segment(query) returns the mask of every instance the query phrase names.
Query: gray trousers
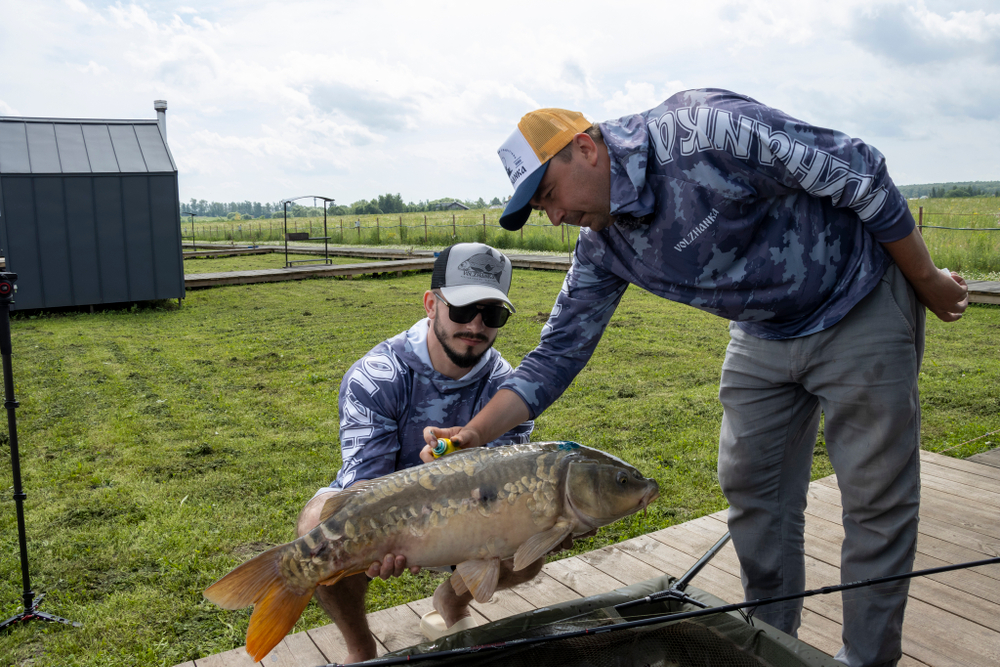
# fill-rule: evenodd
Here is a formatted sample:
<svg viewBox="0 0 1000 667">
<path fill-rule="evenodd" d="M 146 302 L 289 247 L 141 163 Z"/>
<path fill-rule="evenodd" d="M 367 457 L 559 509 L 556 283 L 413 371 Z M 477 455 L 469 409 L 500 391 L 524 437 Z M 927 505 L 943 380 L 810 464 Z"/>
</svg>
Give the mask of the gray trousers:
<svg viewBox="0 0 1000 667">
<path fill-rule="evenodd" d="M 924 310 L 897 266 L 891 265 L 877 287 L 833 328 L 805 337 L 779 341 L 754 338 L 733 325 L 720 383 L 720 398 L 724 407 L 718 466 L 721 487 L 730 505 L 728 523 L 739 559 L 746 600 L 791 594 L 805 590 L 804 518 L 813 452 L 822 411 L 827 449 L 841 489 L 845 538 L 841 553 L 841 581 L 850 582 L 911 571 L 916 545 L 919 502 L 919 441 L 920 411 L 917 381 L 924 347 Z M 843 646 L 836 658 L 851 667 L 894 665 L 901 655 L 901 629 L 908 588 L 905 582 L 843 592 Z M 802 600 L 758 607 L 755 616 L 790 634 L 797 634 Z"/>
</svg>

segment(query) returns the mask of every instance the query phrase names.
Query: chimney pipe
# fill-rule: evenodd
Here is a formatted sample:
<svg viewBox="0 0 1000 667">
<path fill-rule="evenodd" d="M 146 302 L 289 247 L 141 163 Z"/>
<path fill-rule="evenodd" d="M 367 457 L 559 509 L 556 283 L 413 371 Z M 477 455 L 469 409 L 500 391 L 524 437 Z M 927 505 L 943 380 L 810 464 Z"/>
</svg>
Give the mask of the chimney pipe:
<svg viewBox="0 0 1000 667">
<path fill-rule="evenodd" d="M 154 100 L 154 106 L 157 116 L 157 121 L 159 129 L 164 140 L 166 142 L 167 138 L 166 123 L 167 100 Z"/>
</svg>

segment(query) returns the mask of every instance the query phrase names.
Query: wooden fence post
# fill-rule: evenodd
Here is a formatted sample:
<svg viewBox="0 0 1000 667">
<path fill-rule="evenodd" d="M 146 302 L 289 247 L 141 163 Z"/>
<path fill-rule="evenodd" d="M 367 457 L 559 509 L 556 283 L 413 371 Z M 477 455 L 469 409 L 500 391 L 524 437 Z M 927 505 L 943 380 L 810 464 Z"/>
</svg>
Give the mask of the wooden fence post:
<svg viewBox="0 0 1000 667">
<path fill-rule="evenodd" d="M 339 219 L 340 225 L 340 238 L 339 242 L 343 244 L 343 216 L 340 216 L 340 221 Z"/>
<path fill-rule="evenodd" d="M 483 223 L 484 239 L 484 243 L 488 242 L 487 241 L 487 232 L 486 223 L 485 212 L 483 215 Z"/>
<path fill-rule="evenodd" d="M 376 217 L 376 244 L 380 244 L 380 224 L 379 219 L 380 218 Z"/>
<path fill-rule="evenodd" d="M 453 212 L 453 238 L 457 235 L 455 219 L 455 215 Z"/>
<path fill-rule="evenodd" d="M 923 218 L 923 208 L 921 205 L 918 210 L 918 231 L 922 236 Z"/>
<path fill-rule="evenodd" d="M 427 217 L 425 213 L 424 217 L 425 235 L 425 244 L 428 240 L 427 218 Z"/>
<path fill-rule="evenodd" d="M 400 238 L 400 242 L 404 242 L 404 236 L 403 227 L 402 216 L 399 216 Z"/>
</svg>

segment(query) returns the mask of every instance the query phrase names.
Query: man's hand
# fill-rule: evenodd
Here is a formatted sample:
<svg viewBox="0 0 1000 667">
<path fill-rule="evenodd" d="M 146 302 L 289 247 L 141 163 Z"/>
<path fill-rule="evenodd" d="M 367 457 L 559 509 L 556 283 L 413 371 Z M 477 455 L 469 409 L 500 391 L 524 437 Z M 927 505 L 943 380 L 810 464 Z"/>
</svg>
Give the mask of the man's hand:
<svg viewBox="0 0 1000 667">
<path fill-rule="evenodd" d="M 465 448 L 485 445 L 476 431 L 467 427 L 426 427 L 423 432 L 426 444 L 420 453 L 420 457 L 423 462 L 428 463 L 435 460 L 432 450 L 436 445 L 439 438 L 447 438 L 451 440 L 453 445 L 459 448 Z"/>
<path fill-rule="evenodd" d="M 968 288 L 964 279 L 955 272 L 950 272 L 946 269 L 940 269 L 926 279 L 917 282 L 911 281 L 913 287 L 918 299 L 941 320 L 947 322 L 954 322 L 961 318 L 968 305 Z"/>
<path fill-rule="evenodd" d="M 947 322 L 958 321 L 968 306 L 968 289 L 966 283 L 957 273 L 936 268 L 918 230 L 914 230 L 910 235 L 900 240 L 883 244 L 913 288 L 918 300 L 941 320 Z"/>
<path fill-rule="evenodd" d="M 366 571 L 366 575 L 372 579 L 379 577 L 386 581 L 391 577 L 396 577 L 400 576 L 407 570 L 406 563 L 406 557 L 401 555 L 386 554 L 381 562 L 373 562 Z M 413 574 L 417 574 L 421 570 L 420 566 L 413 566 L 408 569 Z"/>
</svg>

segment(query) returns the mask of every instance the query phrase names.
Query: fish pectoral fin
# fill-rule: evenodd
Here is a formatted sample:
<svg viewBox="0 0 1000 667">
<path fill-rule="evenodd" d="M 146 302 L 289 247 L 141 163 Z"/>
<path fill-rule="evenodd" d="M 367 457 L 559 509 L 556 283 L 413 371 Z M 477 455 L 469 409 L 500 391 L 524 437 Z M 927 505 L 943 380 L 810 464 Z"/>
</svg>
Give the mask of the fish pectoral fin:
<svg viewBox="0 0 1000 667">
<path fill-rule="evenodd" d="M 481 604 L 489 601 L 497 587 L 500 571 L 500 560 L 497 556 L 487 559 L 465 561 L 457 565 L 457 571 L 468 590 L 472 592 L 474 599 Z"/>
<path fill-rule="evenodd" d="M 459 596 L 463 595 L 469 591 L 461 575 L 456 571 L 452 573 L 452 574 L 449 580 L 454 591 Z"/>
<path fill-rule="evenodd" d="M 549 530 L 533 535 L 518 548 L 514 555 L 514 571 L 518 571 L 526 567 L 544 556 L 563 541 L 572 532 L 573 526 L 570 522 L 561 519 Z"/>
</svg>

